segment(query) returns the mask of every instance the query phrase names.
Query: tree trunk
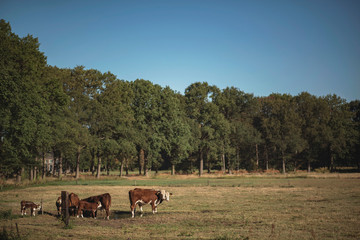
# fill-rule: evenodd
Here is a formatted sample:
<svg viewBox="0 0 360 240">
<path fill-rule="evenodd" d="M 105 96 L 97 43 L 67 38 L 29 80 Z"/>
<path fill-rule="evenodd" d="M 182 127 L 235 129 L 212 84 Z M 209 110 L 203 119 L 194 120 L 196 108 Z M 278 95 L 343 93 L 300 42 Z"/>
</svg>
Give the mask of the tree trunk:
<svg viewBox="0 0 360 240">
<path fill-rule="evenodd" d="M 223 152 L 221 155 L 222 168 L 221 166 L 223 174 L 227 173 L 226 172 L 226 168 L 225 155 Z"/>
<path fill-rule="evenodd" d="M 21 171 L 23 170 L 19 170 L 16 177 L 16 182 L 19 183 L 21 182 L 22 176 L 21 178 L 22 172 Z"/>
<path fill-rule="evenodd" d="M 55 167 L 55 162 L 56 160 L 55 155 L 55 151 L 53 151 L 53 157 L 52 172 L 52 176 L 55 177 L 55 172 L 56 174 Z"/>
<path fill-rule="evenodd" d="M 78 179 L 79 177 L 80 171 L 79 173 L 80 169 L 79 170 L 80 162 L 80 151 L 82 150 L 78 149 L 77 154 L 76 167 L 76 171 L 75 178 Z"/>
<path fill-rule="evenodd" d="M 256 168 L 258 171 L 259 165 L 259 157 L 258 144 L 255 145 L 256 149 Z"/>
<path fill-rule="evenodd" d="M 120 175 L 118 176 L 122 177 L 123 175 L 123 170 L 124 166 L 125 158 L 122 158 L 121 164 L 120 167 Z"/>
<path fill-rule="evenodd" d="M 265 153 L 266 167 L 267 172 L 269 169 L 269 160 L 267 147 L 265 145 Z"/>
<path fill-rule="evenodd" d="M 240 158 L 239 147 L 237 147 L 236 150 L 236 158 L 237 170 L 240 170 Z M 225 155 L 224 157 L 224 162 L 225 160 Z"/>
<path fill-rule="evenodd" d="M 228 169 L 228 174 L 232 175 L 230 174 L 232 174 L 232 170 L 230 162 L 230 158 L 227 158 L 228 160 L 228 165 L 227 163 Z M 226 159 L 226 155 L 224 156 L 225 158 Z"/>
<path fill-rule="evenodd" d="M 97 176 L 96 176 L 98 180 L 100 178 L 101 172 L 101 158 L 102 157 L 98 156 L 98 161 L 97 172 Z"/>
<path fill-rule="evenodd" d="M 334 170 L 334 159 L 333 154 L 330 153 L 330 172 L 333 172 Z"/>
<path fill-rule="evenodd" d="M 34 181 L 35 180 L 37 179 L 37 167 L 35 166 L 33 170 Z"/>
<path fill-rule="evenodd" d="M 62 154 L 60 151 L 59 160 L 59 173 L 58 178 L 61 179 L 63 173 L 62 169 L 63 171 L 63 163 Z"/>
<path fill-rule="evenodd" d="M 199 176 L 202 176 L 203 174 L 203 153 L 200 149 L 199 160 Z"/>
<path fill-rule="evenodd" d="M 207 156 L 206 160 L 207 166 L 207 171 L 209 175 L 211 172 L 211 164 L 209 159 Z"/>
<path fill-rule="evenodd" d="M 311 169 L 310 160 L 308 160 L 307 171 L 309 174 L 311 171 Z"/>
<path fill-rule="evenodd" d="M 42 171 L 42 179 L 44 179 L 46 175 L 45 159 L 45 154 L 43 151 L 42 156 L 42 164 L 43 162 Z"/>
<path fill-rule="evenodd" d="M 286 165 L 285 160 L 284 151 L 282 151 L 282 162 L 283 174 L 286 174 Z"/>
<path fill-rule="evenodd" d="M 34 180 L 34 178 L 33 175 L 34 177 L 33 172 L 33 167 L 30 167 L 29 176 L 29 180 L 32 181 Z"/>
<path fill-rule="evenodd" d="M 175 175 L 175 164 L 172 164 L 171 173 L 171 175 Z"/>
<path fill-rule="evenodd" d="M 142 149 L 140 149 L 138 158 L 139 164 L 139 175 L 143 174 L 142 173 L 143 171 L 145 175 L 144 169 L 145 157 L 144 150 Z"/>
</svg>

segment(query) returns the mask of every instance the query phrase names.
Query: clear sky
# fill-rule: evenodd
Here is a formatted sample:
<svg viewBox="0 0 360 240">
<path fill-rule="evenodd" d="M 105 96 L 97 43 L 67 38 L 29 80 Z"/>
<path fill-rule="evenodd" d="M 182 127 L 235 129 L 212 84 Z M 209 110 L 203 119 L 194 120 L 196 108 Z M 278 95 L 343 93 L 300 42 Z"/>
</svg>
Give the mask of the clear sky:
<svg viewBox="0 0 360 240">
<path fill-rule="evenodd" d="M 0 0 L 0 18 L 10 22 L 13 32 L 22 37 L 30 34 L 39 39 L 40 49 L 47 56 L 48 64 L 64 68 L 72 68 L 79 65 L 105 72 L 110 71 L 120 79 L 132 81 L 138 78 L 142 78 L 163 86 L 168 86 L 182 93 L 191 83 L 205 81 L 222 89 L 232 85 L 247 93 L 252 93 L 256 96 L 266 96 L 272 93 L 288 93 L 295 96 L 304 90 L 319 97 L 334 93 L 348 101 L 360 99 L 360 0 L 157 0 L 95 1 L 65 0 L 48 0 L 44 1 L 32 0 Z"/>
</svg>

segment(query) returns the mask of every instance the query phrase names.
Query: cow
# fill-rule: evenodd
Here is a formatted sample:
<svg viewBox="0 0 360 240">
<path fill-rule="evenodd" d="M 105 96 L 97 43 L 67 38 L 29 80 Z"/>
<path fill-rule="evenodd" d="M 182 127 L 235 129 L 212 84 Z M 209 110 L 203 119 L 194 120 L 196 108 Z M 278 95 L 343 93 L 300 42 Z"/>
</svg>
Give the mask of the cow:
<svg viewBox="0 0 360 240">
<path fill-rule="evenodd" d="M 84 210 L 91 211 L 92 215 L 93 218 L 96 219 L 95 212 L 99 207 L 100 209 L 102 205 L 101 205 L 100 201 L 96 203 L 92 202 L 88 202 L 86 201 L 80 200 L 78 206 L 77 214 L 77 218 L 79 218 L 79 214 L 81 213 L 81 217 L 83 218 L 83 212 Z"/>
<path fill-rule="evenodd" d="M 31 209 L 31 215 L 34 216 L 35 216 L 35 211 L 37 210 L 38 212 L 41 208 L 41 206 L 30 201 L 28 201 L 22 200 L 20 204 L 21 204 L 21 216 L 26 215 L 26 209 L 29 208 Z"/>
<path fill-rule="evenodd" d="M 61 202 L 62 204 L 61 196 L 59 197 L 58 198 L 56 202 L 56 205 L 59 217 L 61 214 Z"/>
<path fill-rule="evenodd" d="M 105 193 L 100 195 L 94 196 L 92 196 L 85 199 L 80 200 L 89 202 L 96 203 L 100 202 L 101 203 L 101 207 L 100 210 L 104 210 L 105 208 L 106 214 L 106 219 L 109 220 L 110 211 L 111 201 L 111 196 L 109 193 Z"/>
<path fill-rule="evenodd" d="M 134 190 L 130 190 L 129 193 L 130 207 L 132 215 L 132 218 L 134 218 L 136 206 L 137 205 L 139 206 L 141 213 L 143 212 L 142 207 L 143 205 L 147 204 L 151 204 L 152 206 L 152 211 L 154 215 L 157 211 L 157 206 L 163 202 L 164 200 L 169 201 L 169 196 L 173 194 L 168 192 L 164 190 L 144 189 L 136 188 Z"/>
<path fill-rule="evenodd" d="M 79 201 L 80 201 L 78 195 L 74 194 L 75 193 L 70 193 L 68 197 L 69 199 L 69 210 L 70 214 L 72 211 L 72 215 L 75 216 L 76 212 L 77 207 L 78 209 Z"/>
</svg>

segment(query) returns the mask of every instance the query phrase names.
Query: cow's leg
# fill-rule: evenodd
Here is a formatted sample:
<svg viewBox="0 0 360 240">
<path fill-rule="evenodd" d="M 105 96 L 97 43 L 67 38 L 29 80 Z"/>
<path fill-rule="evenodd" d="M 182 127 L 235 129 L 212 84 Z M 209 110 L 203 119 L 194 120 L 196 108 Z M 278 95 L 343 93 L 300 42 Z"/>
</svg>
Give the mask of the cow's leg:
<svg viewBox="0 0 360 240">
<path fill-rule="evenodd" d="M 109 220 L 110 211 L 108 206 L 106 209 L 105 207 L 106 215 L 106 219 Z"/>
<path fill-rule="evenodd" d="M 154 215 L 156 211 L 156 207 L 154 201 L 152 204 L 152 211 Z"/>
<path fill-rule="evenodd" d="M 79 216 L 81 212 L 80 213 L 81 209 L 79 207 L 76 215 L 78 219 L 79 217 Z"/>
<path fill-rule="evenodd" d="M 131 204 L 130 209 L 131 209 L 132 217 L 133 218 L 134 218 L 135 212 L 136 204 Z"/>
</svg>

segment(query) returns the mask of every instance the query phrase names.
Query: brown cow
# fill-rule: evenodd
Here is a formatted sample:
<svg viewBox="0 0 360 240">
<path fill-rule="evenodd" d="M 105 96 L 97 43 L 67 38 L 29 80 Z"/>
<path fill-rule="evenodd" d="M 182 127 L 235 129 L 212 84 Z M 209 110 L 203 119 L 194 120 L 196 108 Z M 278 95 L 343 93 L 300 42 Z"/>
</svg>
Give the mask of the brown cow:
<svg viewBox="0 0 360 240">
<path fill-rule="evenodd" d="M 26 201 L 24 200 L 22 201 L 21 202 L 21 216 L 26 215 L 26 209 L 29 208 L 31 209 L 31 215 L 34 216 L 35 216 L 35 211 L 37 210 L 38 212 L 41 208 L 41 206 L 30 201 Z"/>
<path fill-rule="evenodd" d="M 78 195 L 74 194 L 75 193 L 70 193 L 68 197 L 69 199 L 69 212 L 72 213 L 73 216 L 75 216 L 77 208 L 78 208 L 79 203 L 80 199 L 79 199 Z"/>
<path fill-rule="evenodd" d="M 98 195 L 96 196 L 92 196 L 85 199 L 80 200 L 94 203 L 100 202 L 101 204 L 101 209 L 99 210 L 104 210 L 105 208 L 106 214 L 106 219 L 109 220 L 110 211 L 111 201 L 111 196 L 109 193 L 105 193 L 105 194 Z"/>
<path fill-rule="evenodd" d="M 153 213 L 154 215 L 157 211 L 157 206 L 163 202 L 163 200 L 169 201 L 169 196 L 173 194 L 168 192 L 164 190 L 144 189 L 136 188 L 134 190 L 130 190 L 129 193 L 130 207 L 132 215 L 133 219 L 134 218 L 136 205 L 140 206 L 140 211 L 143 212 L 142 207 L 143 205 L 147 204 L 151 204 Z"/>
<path fill-rule="evenodd" d="M 81 213 L 81 217 L 83 218 L 83 210 L 91 211 L 92 213 L 92 217 L 96 220 L 95 211 L 102 206 L 100 202 L 96 203 L 84 201 L 80 200 L 79 203 L 77 213 L 77 218 L 79 218 L 79 214 Z"/>
</svg>

